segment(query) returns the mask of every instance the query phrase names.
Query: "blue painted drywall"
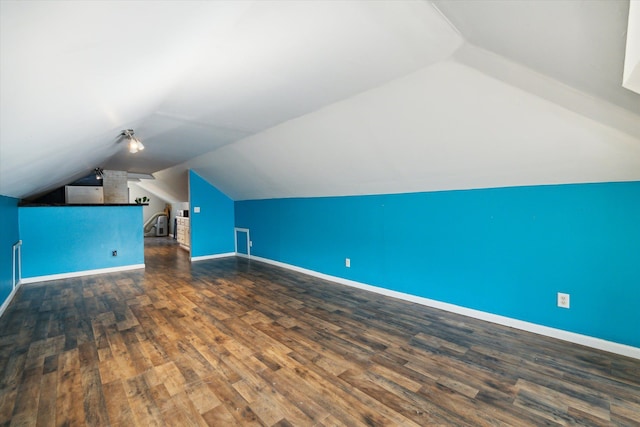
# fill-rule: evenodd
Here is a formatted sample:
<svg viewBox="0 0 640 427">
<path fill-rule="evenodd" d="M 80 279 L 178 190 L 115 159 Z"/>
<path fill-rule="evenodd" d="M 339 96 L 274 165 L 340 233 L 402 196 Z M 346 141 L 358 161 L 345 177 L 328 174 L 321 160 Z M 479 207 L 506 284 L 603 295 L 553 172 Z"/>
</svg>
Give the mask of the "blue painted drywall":
<svg viewBox="0 0 640 427">
<path fill-rule="evenodd" d="M 189 180 L 189 195 L 191 223 L 191 257 L 214 255 L 234 252 L 234 202 L 228 197 L 193 171 L 190 171 Z M 195 214 L 195 207 L 200 207 L 200 212 Z"/>
<path fill-rule="evenodd" d="M 144 246 L 142 228 L 142 206 L 65 206 L 63 207 L 19 207 L 20 236 L 23 241 L 23 278 L 27 278 L 108 268 L 121 267 L 139 264 L 144 264 Z M 111 256 L 114 249 L 119 253 L 116 257 Z"/>
<path fill-rule="evenodd" d="M 368 284 L 633 346 L 640 347 L 640 182 L 506 188 L 388 195 L 236 201 L 236 226 L 250 229 L 253 255 Z M 556 292 L 571 293 L 571 306 L 569 310 L 556 307 Z M 351 268 L 345 268 L 345 258 L 351 258 Z"/>
<path fill-rule="evenodd" d="M 235 235 L 236 241 L 236 250 L 238 254 L 242 254 L 246 255 L 249 254 L 249 248 L 247 240 L 247 231 L 243 231 L 237 230 Z"/>
<path fill-rule="evenodd" d="M 12 250 L 13 246 L 19 239 L 18 204 L 19 200 L 14 198 L 0 195 L 0 306 L 3 304 L 13 289 L 13 272 L 12 261 L 13 257 Z"/>
</svg>

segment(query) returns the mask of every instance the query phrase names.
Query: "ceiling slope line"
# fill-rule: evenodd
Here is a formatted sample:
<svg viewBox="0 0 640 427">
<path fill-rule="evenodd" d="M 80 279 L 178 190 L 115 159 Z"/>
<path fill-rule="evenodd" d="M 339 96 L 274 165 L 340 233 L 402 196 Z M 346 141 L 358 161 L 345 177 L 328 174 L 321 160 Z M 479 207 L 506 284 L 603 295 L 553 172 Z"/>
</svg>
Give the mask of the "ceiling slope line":
<svg viewBox="0 0 640 427">
<path fill-rule="evenodd" d="M 495 53 L 473 45 L 468 42 L 455 52 L 452 59 L 459 63 L 473 68 L 480 72 L 501 82 L 505 83 L 558 105 L 577 114 L 617 130 L 640 140 L 640 116 L 622 107 L 594 95 L 582 91 Z"/>
</svg>

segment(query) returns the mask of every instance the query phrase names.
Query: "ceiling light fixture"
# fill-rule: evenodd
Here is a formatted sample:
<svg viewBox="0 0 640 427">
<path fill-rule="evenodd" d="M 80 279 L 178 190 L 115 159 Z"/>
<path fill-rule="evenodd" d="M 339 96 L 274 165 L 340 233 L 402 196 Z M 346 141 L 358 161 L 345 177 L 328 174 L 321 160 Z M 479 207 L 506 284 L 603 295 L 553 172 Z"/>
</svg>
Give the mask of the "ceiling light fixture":
<svg viewBox="0 0 640 427">
<path fill-rule="evenodd" d="M 97 167 L 94 169 L 95 177 L 98 181 L 99 180 L 103 179 L 103 176 L 104 172 L 102 168 Z"/>
<path fill-rule="evenodd" d="M 128 129 L 122 131 L 120 135 L 126 137 L 128 140 L 128 148 L 130 153 L 136 153 L 140 151 L 144 150 L 144 146 L 140 140 L 135 137 L 133 129 Z"/>
</svg>

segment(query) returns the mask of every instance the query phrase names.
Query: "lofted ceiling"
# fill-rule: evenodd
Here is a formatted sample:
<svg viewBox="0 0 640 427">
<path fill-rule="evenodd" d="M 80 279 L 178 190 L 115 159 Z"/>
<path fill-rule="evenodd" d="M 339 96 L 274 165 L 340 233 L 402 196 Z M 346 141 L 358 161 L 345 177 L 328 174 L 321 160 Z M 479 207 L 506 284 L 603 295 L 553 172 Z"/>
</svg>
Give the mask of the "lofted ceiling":
<svg viewBox="0 0 640 427">
<path fill-rule="evenodd" d="M 0 194 L 28 199 L 87 175 L 95 167 L 153 174 L 157 178 L 140 184 L 169 201 L 186 201 L 186 170 L 191 168 L 235 200 L 262 198 L 384 193 L 565 183 L 640 180 L 640 94 L 621 87 L 630 1 L 531 0 L 341 1 L 103 1 L 0 1 Z M 117 135 L 132 127 L 147 149 L 130 155 Z"/>
</svg>

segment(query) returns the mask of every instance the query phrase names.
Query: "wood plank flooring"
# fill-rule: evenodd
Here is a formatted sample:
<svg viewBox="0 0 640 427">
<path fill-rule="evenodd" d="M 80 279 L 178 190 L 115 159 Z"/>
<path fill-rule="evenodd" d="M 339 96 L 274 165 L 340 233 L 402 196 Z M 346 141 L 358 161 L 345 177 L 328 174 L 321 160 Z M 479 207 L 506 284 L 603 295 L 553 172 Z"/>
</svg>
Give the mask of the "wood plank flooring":
<svg viewBox="0 0 640 427">
<path fill-rule="evenodd" d="M 640 425 L 640 361 L 614 355 L 338 285 L 268 265 L 233 257 L 190 264 L 185 253 L 167 239 L 146 239 L 146 270 L 84 277 L 24 286 L 0 321 L 0 425 L 179 426 L 301 426 L 550 425 Z"/>
</svg>

